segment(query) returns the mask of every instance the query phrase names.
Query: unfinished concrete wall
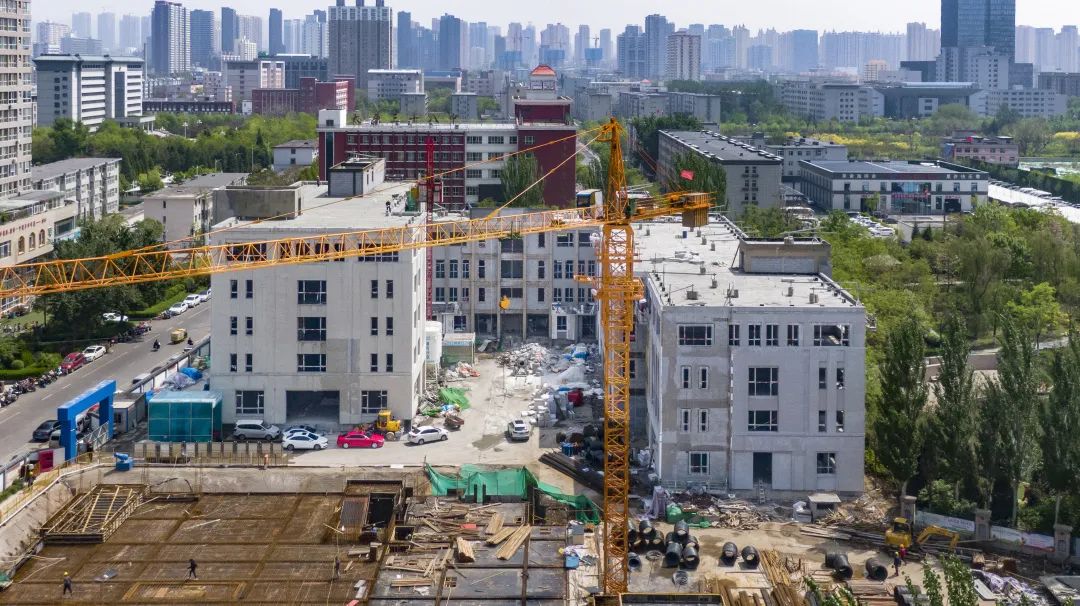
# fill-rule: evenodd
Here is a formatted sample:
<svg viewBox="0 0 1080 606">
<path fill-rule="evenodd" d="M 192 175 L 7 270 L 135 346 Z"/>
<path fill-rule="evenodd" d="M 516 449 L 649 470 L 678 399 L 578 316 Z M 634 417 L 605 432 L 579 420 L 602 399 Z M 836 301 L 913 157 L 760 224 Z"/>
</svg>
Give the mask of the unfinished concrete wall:
<svg viewBox="0 0 1080 606">
<path fill-rule="evenodd" d="M 214 209 L 214 224 L 233 217 L 249 220 L 280 216 L 289 213 L 297 213 L 301 208 L 303 200 L 301 184 L 297 183 L 289 186 L 272 188 L 266 187 L 231 186 L 215 192 Z"/>
</svg>

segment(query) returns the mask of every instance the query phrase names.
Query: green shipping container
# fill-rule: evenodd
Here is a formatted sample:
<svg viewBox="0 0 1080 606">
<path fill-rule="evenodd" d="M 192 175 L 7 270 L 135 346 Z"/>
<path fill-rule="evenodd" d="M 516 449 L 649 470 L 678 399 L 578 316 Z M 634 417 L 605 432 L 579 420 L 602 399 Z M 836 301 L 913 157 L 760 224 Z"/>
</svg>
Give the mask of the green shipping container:
<svg viewBox="0 0 1080 606">
<path fill-rule="evenodd" d="M 208 442 L 221 440 L 222 424 L 222 393 L 214 391 L 166 391 L 153 394 L 148 403 L 148 431 L 150 440 L 164 442 Z"/>
</svg>

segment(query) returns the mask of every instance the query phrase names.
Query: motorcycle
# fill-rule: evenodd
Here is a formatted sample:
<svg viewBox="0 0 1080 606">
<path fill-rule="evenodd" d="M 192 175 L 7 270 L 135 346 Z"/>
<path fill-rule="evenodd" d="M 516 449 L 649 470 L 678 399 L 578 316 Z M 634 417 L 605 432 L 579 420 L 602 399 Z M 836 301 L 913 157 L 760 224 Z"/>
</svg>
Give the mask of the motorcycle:
<svg viewBox="0 0 1080 606">
<path fill-rule="evenodd" d="M 152 349 L 154 353 L 155 352 L 159 351 L 160 347 L 161 347 L 159 341 L 155 339 L 155 340 L 152 345 Z"/>
</svg>

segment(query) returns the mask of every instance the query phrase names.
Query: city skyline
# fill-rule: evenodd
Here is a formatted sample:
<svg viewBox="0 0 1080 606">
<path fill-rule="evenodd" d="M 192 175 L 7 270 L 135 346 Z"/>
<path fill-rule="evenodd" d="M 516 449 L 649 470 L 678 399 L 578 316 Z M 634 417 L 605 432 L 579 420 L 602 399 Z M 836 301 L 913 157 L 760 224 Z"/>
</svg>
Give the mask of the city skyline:
<svg viewBox="0 0 1080 606">
<path fill-rule="evenodd" d="M 411 11 L 414 20 L 425 23 L 448 12 L 467 22 L 483 21 L 497 25 L 512 22 L 531 22 L 538 25 L 560 22 L 570 25 L 586 24 L 598 28 L 622 29 L 626 24 L 642 23 L 646 15 L 660 12 L 681 27 L 694 23 L 742 24 L 753 30 L 760 28 L 774 28 L 778 30 L 811 29 L 838 31 L 902 31 L 907 22 L 924 22 L 933 27 L 940 27 L 940 0 L 913 0 L 907 3 L 877 5 L 872 12 L 851 10 L 852 0 L 820 0 L 811 12 L 799 0 L 765 0 L 749 5 L 728 3 L 717 10 L 702 12 L 698 7 L 669 5 L 661 11 L 655 3 L 638 0 L 628 0 L 618 3 L 618 11 L 606 4 L 582 4 L 573 0 L 553 0 L 544 4 L 521 6 L 487 0 L 475 1 L 451 8 L 431 0 L 392 0 L 387 3 L 394 11 Z M 1019 0 L 1017 8 L 1017 24 L 1056 28 L 1062 25 L 1080 23 L 1080 4 L 1063 0 Z M 53 4 L 37 4 L 34 13 L 34 22 L 50 20 L 69 23 L 78 6 L 73 2 L 66 1 Z M 142 3 L 112 0 L 100 3 L 98 12 L 110 11 L 118 14 L 149 14 L 153 2 L 145 2 L 145 10 L 138 8 Z M 299 18 L 315 9 L 324 10 L 334 2 L 306 0 L 283 6 L 285 18 Z M 226 4 L 243 14 L 268 15 L 270 6 L 256 0 L 234 0 Z M 191 0 L 182 2 L 187 9 L 219 10 L 223 3 L 206 0 Z M 569 21 L 555 15 L 574 15 L 577 20 Z"/>
</svg>

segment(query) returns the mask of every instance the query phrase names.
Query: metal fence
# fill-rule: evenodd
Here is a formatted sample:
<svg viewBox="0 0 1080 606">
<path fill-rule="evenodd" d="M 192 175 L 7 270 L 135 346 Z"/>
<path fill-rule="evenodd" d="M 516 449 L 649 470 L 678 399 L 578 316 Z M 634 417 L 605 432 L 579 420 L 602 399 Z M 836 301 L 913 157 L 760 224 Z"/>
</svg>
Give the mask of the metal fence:
<svg viewBox="0 0 1080 606">
<path fill-rule="evenodd" d="M 129 448 L 136 464 L 143 463 L 198 466 L 203 465 L 243 465 L 266 466 L 286 466 L 289 462 L 290 456 L 282 447 L 280 442 L 136 442 Z"/>
<path fill-rule="evenodd" d="M 150 370 L 147 377 L 132 382 L 131 386 L 123 391 L 132 394 L 138 394 L 151 390 L 156 389 L 162 385 L 166 377 L 175 373 L 181 369 L 190 365 L 192 360 L 197 357 L 209 357 L 211 352 L 210 347 L 210 337 L 208 336 L 194 343 L 192 349 L 169 358 L 163 365 L 157 366 Z"/>
<path fill-rule="evenodd" d="M 26 504 L 51 487 L 62 475 L 99 465 L 104 459 L 101 453 L 84 453 L 68 461 L 60 463 L 48 471 L 34 477 L 33 482 L 26 485 L 22 489 L 0 502 L 0 525 L 6 524 L 9 519 Z M 15 471 L 13 467 L 4 471 Z"/>
</svg>

